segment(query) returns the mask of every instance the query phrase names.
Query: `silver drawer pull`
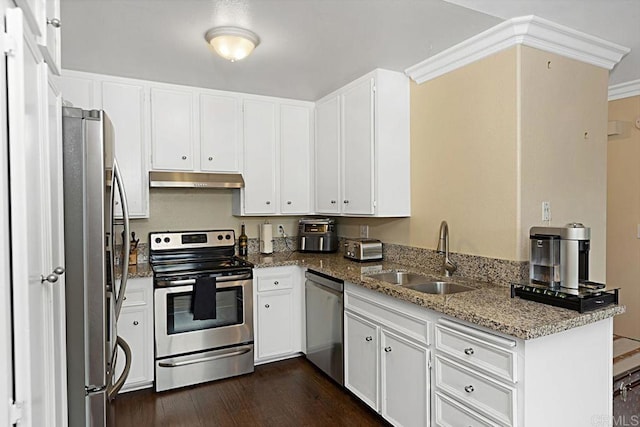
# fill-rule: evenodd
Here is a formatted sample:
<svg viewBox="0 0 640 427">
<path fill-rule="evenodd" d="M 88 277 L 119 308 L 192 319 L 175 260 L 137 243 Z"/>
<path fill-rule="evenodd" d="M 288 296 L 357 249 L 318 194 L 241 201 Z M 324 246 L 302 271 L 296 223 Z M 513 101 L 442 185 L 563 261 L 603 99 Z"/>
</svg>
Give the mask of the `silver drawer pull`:
<svg viewBox="0 0 640 427">
<path fill-rule="evenodd" d="M 468 385 L 464 387 L 465 392 L 470 393 L 472 393 L 474 391 L 474 387 L 472 385 Z"/>
<path fill-rule="evenodd" d="M 392 349 L 389 345 L 388 347 L 386 347 L 385 346 L 384 351 L 388 353 L 392 351 Z"/>
<path fill-rule="evenodd" d="M 269 304 L 265 304 L 265 308 L 269 309 L 268 308 L 271 306 Z"/>
<path fill-rule="evenodd" d="M 181 160 L 186 160 L 187 158 L 188 157 L 183 155 L 181 158 L 183 159 Z"/>
<path fill-rule="evenodd" d="M 467 348 L 463 350 L 466 355 L 473 355 L 474 353 L 474 352 L 473 348 Z"/>
<path fill-rule="evenodd" d="M 274 281 L 274 283 L 273 281 L 274 285 L 277 285 L 275 286 L 279 285 L 279 281 Z"/>
<path fill-rule="evenodd" d="M 140 323 L 136 320 L 137 321 L 133 321 L 133 325 L 136 326 Z"/>
<path fill-rule="evenodd" d="M 368 336 L 364 339 L 368 342 L 372 341 L 372 337 L 370 336 Z"/>
</svg>

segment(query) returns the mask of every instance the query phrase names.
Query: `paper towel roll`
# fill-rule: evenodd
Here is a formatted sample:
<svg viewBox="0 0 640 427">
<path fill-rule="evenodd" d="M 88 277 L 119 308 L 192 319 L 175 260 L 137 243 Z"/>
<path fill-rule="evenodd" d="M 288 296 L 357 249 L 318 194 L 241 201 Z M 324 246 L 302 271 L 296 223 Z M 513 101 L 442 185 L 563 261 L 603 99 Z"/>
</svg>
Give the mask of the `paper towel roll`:
<svg viewBox="0 0 640 427">
<path fill-rule="evenodd" d="M 269 254 L 273 253 L 273 233 L 272 224 L 266 223 L 260 226 L 260 252 L 263 254 Z"/>
</svg>

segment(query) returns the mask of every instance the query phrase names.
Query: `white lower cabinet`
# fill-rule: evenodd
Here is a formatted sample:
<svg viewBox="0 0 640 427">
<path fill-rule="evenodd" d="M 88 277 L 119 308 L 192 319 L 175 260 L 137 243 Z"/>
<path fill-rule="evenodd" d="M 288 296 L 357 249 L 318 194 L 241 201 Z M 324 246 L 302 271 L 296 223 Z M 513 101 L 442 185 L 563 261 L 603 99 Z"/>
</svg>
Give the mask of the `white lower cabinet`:
<svg viewBox="0 0 640 427">
<path fill-rule="evenodd" d="M 153 289 L 152 278 L 130 278 L 128 282 L 124 301 L 118 322 L 118 335 L 124 339 L 131 348 L 131 365 L 129 374 L 121 392 L 132 391 L 153 386 L 154 376 L 153 327 Z M 116 367 L 115 378 L 119 378 L 124 368 L 125 356 L 123 352 L 119 347 Z"/>
<path fill-rule="evenodd" d="M 430 322 L 411 307 L 405 311 L 400 301 L 391 301 L 396 306 L 384 306 L 369 298 L 363 288 L 357 289 L 345 282 L 345 386 L 353 393 L 378 412 L 389 422 L 397 426 L 429 426 L 430 376 L 429 372 L 430 352 L 428 348 Z"/>
<path fill-rule="evenodd" d="M 303 283 L 301 277 L 301 269 L 296 266 L 284 266 L 282 267 L 260 268 L 254 270 L 254 332 L 255 360 L 256 364 L 264 363 L 298 355 L 302 350 L 303 312 L 302 307 Z"/>
</svg>

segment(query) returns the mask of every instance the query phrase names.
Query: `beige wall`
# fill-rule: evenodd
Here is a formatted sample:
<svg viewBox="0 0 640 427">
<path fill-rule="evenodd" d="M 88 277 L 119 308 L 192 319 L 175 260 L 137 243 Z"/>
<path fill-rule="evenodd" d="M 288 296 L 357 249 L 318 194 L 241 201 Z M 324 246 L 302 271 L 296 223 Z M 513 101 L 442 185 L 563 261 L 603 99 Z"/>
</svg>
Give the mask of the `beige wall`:
<svg viewBox="0 0 640 427">
<path fill-rule="evenodd" d="M 519 261 L 528 259 L 528 231 L 531 226 L 541 225 L 541 201 L 551 201 L 553 226 L 561 226 L 571 221 L 581 221 L 592 228 L 592 279 L 604 280 L 606 177 L 606 104 L 608 71 L 600 68 L 527 47 L 515 47 L 419 85 L 411 84 L 411 119 L 412 217 L 404 219 L 341 219 L 340 234 L 358 236 L 360 223 L 370 225 L 370 236 L 389 242 L 434 249 L 437 245 L 440 220 L 447 220 L 450 228 L 450 249 L 455 252 Z"/>
<path fill-rule="evenodd" d="M 297 235 L 297 223 L 298 217 L 288 217 L 264 218 L 258 217 L 244 218 L 232 216 L 232 194 L 232 190 L 175 189 L 165 188 L 150 188 L 150 219 L 132 220 L 131 228 L 140 238 L 142 242 L 148 242 L 148 232 L 165 231 L 198 230 L 222 228 L 234 228 L 239 236 L 241 222 L 246 223 L 246 231 L 249 238 L 258 237 L 258 226 L 266 220 L 274 224 L 274 235 L 276 235 L 275 224 L 284 224 L 286 233 L 290 235 Z"/>
<path fill-rule="evenodd" d="M 640 240 L 637 236 L 640 219 L 640 131 L 632 125 L 640 115 L 640 96 L 609 102 L 609 120 L 623 121 L 623 131 L 621 135 L 609 137 L 607 148 L 607 181 L 608 189 L 607 212 L 607 283 L 611 286 L 621 288 L 621 301 L 627 308 L 627 313 L 614 318 L 614 333 L 640 340 Z"/>
<path fill-rule="evenodd" d="M 570 222 L 580 222 L 591 228 L 590 279 L 597 281 L 605 281 L 606 222 L 607 91 L 608 87 L 608 70 L 528 47 L 522 47 L 521 64 L 521 210 L 521 243 L 516 257 L 522 260 L 528 259 L 528 229 L 534 225 L 543 225 L 541 218 L 541 206 L 543 201 L 551 201 L 551 226 L 563 226 Z"/>
</svg>

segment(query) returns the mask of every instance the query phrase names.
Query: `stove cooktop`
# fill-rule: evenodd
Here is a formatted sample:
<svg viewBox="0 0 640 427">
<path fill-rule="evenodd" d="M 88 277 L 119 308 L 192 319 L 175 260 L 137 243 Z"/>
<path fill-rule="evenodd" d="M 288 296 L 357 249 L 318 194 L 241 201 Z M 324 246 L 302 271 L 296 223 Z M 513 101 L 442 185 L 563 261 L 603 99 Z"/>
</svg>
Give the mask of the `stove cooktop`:
<svg viewBox="0 0 640 427">
<path fill-rule="evenodd" d="M 570 289 L 564 288 L 554 289 L 547 286 L 530 283 L 526 284 L 511 284 L 511 296 L 546 304 L 577 311 L 581 313 L 598 309 L 614 304 L 618 304 L 618 293 L 619 289 L 606 289 L 604 285 L 591 282 L 586 282 L 577 289 Z"/>
</svg>

